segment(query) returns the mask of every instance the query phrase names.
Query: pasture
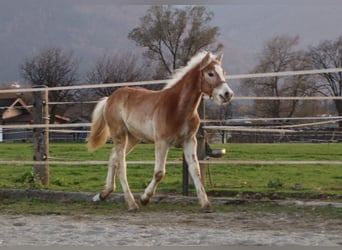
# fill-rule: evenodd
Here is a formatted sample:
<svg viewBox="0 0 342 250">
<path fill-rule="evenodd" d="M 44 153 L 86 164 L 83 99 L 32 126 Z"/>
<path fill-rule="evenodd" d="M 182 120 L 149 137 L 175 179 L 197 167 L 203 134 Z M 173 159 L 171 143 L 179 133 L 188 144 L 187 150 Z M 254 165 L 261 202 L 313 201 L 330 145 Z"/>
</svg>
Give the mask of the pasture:
<svg viewBox="0 0 342 250">
<path fill-rule="evenodd" d="M 267 196 L 277 194 L 289 198 L 293 197 L 325 199 L 329 198 L 341 200 L 342 194 L 342 166 L 336 165 L 263 165 L 257 164 L 241 165 L 237 164 L 227 165 L 209 164 L 206 189 L 209 195 L 237 197 L 255 195 Z M 80 166 L 56 165 L 50 165 L 50 185 L 45 187 L 32 183 L 32 166 L 10 165 L 0 165 L 0 188 L 42 188 L 50 190 L 96 192 L 103 187 L 107 170 L 107 166 L 84 165 Z M 211 145 L 212 148 L 226 148 L 227 154 L 223 157 L 227 159 L 236 160 L 310 161 L 315 160 L 342 161 L 342 143 L 310 144 L 233 144 L 223 144 Z M 108 160 L 112 144 L 107 144 L 101 149 L 92 153 L 88 153 L 85 144 L 67 143 L 50 143 L 50 159 L 61 161 L 81 161 Z M 142 193 L 151 179 L 153 172 L 153 165 L 128 165 L 128 180 L 133 193 Z M 158 187 L 157 194 L 164 193 L 180 194 L 182 190 L 182 164 L 170 164 L 166 168 L 167 172 L 165 177 Z M 26 143 L 0 143 L 0 150 L 1 154 L 0 160 L 11 160 L 28 161 L 32 160 L 33 150 L 32 144 Z M 127 158 L 128 161 L 149 161 L 154 160 L 154 146 L 149 144 L 139 144 Z M 182 159 L 182 149 L 171 148 L 168 158 L 169 161 Z M 119 182 L 117 182 L 117 192 L 122 192 Z M 193 191 L 192 186 L 189 191 Z"/>
</svg>

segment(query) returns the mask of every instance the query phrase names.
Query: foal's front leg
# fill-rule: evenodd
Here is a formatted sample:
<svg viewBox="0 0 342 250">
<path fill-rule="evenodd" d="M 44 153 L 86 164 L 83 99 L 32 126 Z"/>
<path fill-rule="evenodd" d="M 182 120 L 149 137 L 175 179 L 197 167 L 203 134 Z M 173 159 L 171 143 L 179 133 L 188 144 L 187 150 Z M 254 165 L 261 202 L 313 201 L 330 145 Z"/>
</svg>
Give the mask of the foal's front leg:
<svg viewBox="0 0 342 250">
<path fill-rule="evenodd" d="M 165 169 L 166 160 L 169 147 L 167 143 L 162 141 L 163 142 L 156 142 L 155 145 L 155 163 L 154 174 L 151 182 L 145 190 L 144 194 L 141 197 L 141 204 L 143 205 L 147 205 L 154 194 L 156 190 L 157 186 L 165 175 L 166 170 Z"/>
<path fill-rule="evenodd" d="M 207 197 L 207 195 L 204 187 L 201 181 L 201 176 L 200 171 L 199 164 L 196 151 L 197 151 L 197 141 L 195 137 L 193 137 L 188 140 L 184 142 L 184 154 L 186 161 L 188 165 L 188 170 L 193 180 L 196 190 L 197 196 L 201 205 L 202 209 L 206 212 L 211 212 L 211 205 Z"/>
</svg>

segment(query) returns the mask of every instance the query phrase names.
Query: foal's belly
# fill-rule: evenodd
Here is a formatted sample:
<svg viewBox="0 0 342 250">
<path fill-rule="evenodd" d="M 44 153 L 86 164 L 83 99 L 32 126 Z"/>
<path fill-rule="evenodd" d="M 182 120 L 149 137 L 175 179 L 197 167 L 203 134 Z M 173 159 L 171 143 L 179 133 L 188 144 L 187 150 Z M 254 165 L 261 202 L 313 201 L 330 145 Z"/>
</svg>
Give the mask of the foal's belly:
<svg viewBox="0 0 342 250">
<path fill-rule="evenodd" d="M 130 134 L 136 138 L 140 141 L 148 143 L 153 143 L 154 141 L 154 135 L 153 126 L 152 122 L 145 122 L 143 123 L 130 123 L 126 125 L 127 128 Z"/>
</svg>

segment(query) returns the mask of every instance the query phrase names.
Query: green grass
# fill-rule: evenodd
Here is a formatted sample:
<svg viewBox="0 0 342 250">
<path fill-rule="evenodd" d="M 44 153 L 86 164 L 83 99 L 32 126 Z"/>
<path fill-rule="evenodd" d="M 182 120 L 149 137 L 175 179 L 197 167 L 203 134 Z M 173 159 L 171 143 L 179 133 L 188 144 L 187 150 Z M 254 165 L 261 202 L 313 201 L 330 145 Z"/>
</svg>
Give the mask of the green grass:
<svg viewBox="0 0 342 250">
<path fill-rule="evenodd" d="M 287 195 L 299 194 L 305 196 L 319 195 L 328 196 L 342 196 L 342 166 L 329 165 L 256 165 L 209 165 L 210 175 L 207 173 L 207 191 L 214 193 L 237 195 L 244 193 L 256 193 L 267 194 L 276 192 Z M 239 144 L 211 145 L 212 149 L 226 147 L 227 154 L 223 158 L 241 160 L 294 160 L 298 161 L 311 160 L 321 160 L 342 161 L 342 144 L 333 143 L 329 144 Z M 50 169 L 50 185 L 45 189 L 68 191 L 79 191 L 96 192 L 102 189 L 105 182 L 107 166 L 60 166 L 52 165 Z M 87 152 L 85 144 L 61 143 L 50 143 L 50 154 L 51 160 L 79 161 L 94 160 L 108 160 L 112 144 L 107 144 L 101 149 L 92 153 Z M 0 165 L 0 188 L 33 188 L 30 178 L 33 166 Z M 151 179 L 154 165 L 128 165 L 128 180 L 133 192 L 142 192 Z M 32 144 L 26 143 L 0 143 L 0 160 L 32 160 L 33 150 Z M 180 193 L 182 189 L 182 165 L 167 165 L 167 176 L 158 187 L 158 192 L 173 192 Z M 135 161 L 154 160 L 154 145 L 140 144 L 134 150 L 126 159 Z M 172 148 L 169 153 L 168 160 L 180 159 L 182 155 L 181 149 Z M 117 192 L 121 192 L 121 188 L 117 179 Z"/>
</svg>

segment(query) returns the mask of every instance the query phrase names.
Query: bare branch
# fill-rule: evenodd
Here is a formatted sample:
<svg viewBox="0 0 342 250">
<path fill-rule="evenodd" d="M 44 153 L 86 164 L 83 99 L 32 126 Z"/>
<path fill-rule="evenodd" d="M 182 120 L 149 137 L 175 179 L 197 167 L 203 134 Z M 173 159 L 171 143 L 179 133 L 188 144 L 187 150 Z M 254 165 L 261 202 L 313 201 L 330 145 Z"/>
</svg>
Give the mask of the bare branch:
<svg viewBox="0 0 342 250">
<path fill-rule="evenodd" d="M 25 59 L 23 64 L 20 65 L 22 77 L 33 85 L 45 85 L 49 87 L 64 86 L 69 86 L 75 84 L 78 80 L 78 71 L 79 61 L 75 59 L 72 52 L 65 52 L 56 47 L 48 47 L 38 51 L 38 53 L 30 58 Z M 59 102 L 68 99 L 72 99 L 75 95 L 75 91 L 65 91 L 55 91 L 49 92 L 49 100 L 53 102 Z M 53 123 L 57 107 L 54 105 L 50 105 L 50 122 Z"/>
</svg>

